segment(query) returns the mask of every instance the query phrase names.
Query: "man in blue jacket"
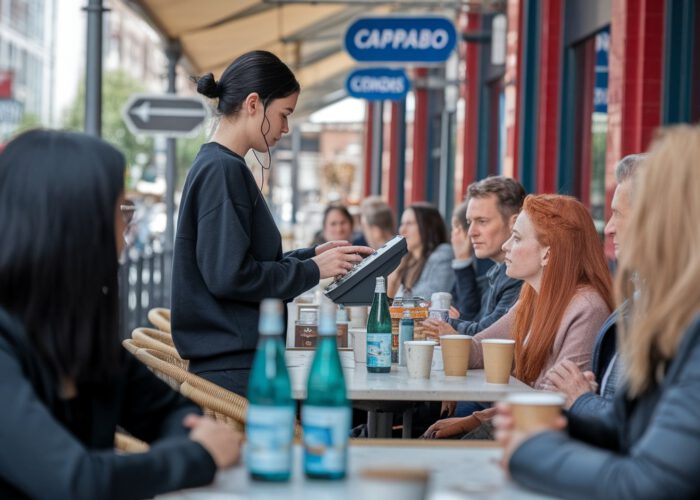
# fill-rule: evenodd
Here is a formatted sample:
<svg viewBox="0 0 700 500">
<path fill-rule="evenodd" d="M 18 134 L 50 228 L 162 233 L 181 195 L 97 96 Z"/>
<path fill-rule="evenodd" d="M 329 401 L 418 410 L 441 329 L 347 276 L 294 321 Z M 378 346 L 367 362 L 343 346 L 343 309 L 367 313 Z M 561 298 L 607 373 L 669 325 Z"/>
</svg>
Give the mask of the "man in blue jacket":
<svg viewBox="0 0 700 500">
<path fill-rule="evenodd" d="M 549 373 L 549 378 L 553 384 L 552 388 L 566 395 L 565 409 L 580 416 L 599 415 L 612 407 L 613 396 L 617 387 L 618 377 L 621 369 L 617 349 L 616 324 L 620 314 L 624 314 L 624 303 L 620 308 L 616 309 L 601 327 L 594 344 L 592 358 L 592 371 L 582 372 L 573 362 L 566 360 L 554 366 Z M 616 166 L 615 173 L 617 185 L 611 205 L 612 214 L 605 228 L 605 235 L 612 240 L 616 257 L 618 259 L 631 207 L 637 173 L 645 157 L 642 153 L 625 156 Z"/>
<path fill-rule="evenodd" d="M 512 227 L 521 209 L 526 194 L 523 186 L 512 178 L 498 176 L 487 178 L 469 185 L 468 192 L 467 221 L 469 225 L 468 236 L 472 244 L 475 256 L 480 259 L 492 259 L 495 263 L 487 273 L 488 286 L 482 291 L 478 285 L 475 267 L 471 265 L 473 256 L 466 260 L 456 272 L 457 284 L 462 295 L 469 297 L 477 304 L 478 313 L 470 322 L 453 318 L 446 322 L 432 319 L 424 321 L 423 327 L 428 336 L 436 337 L 441 335 L 458 333 L 468 335 L 474 335 L 494 323 L 508 311 L 518 298 L 522 281 L 508 277 L 505 272 L 505 253 L 501 248 L 510 236 Z"/>
</svg>

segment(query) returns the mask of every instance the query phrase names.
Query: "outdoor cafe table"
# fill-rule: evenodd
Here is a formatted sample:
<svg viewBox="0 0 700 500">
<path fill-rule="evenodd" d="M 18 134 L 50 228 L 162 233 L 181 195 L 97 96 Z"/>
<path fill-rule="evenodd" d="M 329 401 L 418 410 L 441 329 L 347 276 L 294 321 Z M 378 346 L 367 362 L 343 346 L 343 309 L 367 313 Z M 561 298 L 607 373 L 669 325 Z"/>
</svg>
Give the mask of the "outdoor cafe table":
<svg viewBox="0 0 700 500">
<path fill-rule="evenodd" d="M 339 481 L 312 480 L 305 478 L 302 469 L 302 451 L 300 445 L 296 445 L 292 479 L 286 483 L 266 483 L 251 480 L 244 466 L 240 466 L 218 473 L 215 482 L 210 487 L 180 491 L 157 498 L 161 500 L 239 500 L 244 499 L 327 500 L 354 500 L 367 497 L 372 491 L 363 486 L 360 470 L 370 468 L 424 468 L 430 471 L 427 500 L 456 500 L 468 498 L 507 499 L 530 499 L 543 498 L 519 487 L 507 479 L 498 462 L 503 450 L 494 446 L 492 442 L 474 441 L 372 440 L 351 440 L 349 451 L 348 477 Z M 395 500 L 387 498 L 380 500 Z"/>
<path fill-rule="evenodd" d="M 446 377 L 443 371 L 432 371 L 429 379 L 410 379 L 405 367 L 392 366 L 391 373 L 367 373 L 366 364 L 355 364 L 352 350 L 339 350 L 345 377 L 348 398 L 352 401 L 354 406 L 369 411 L 368 425 L 369 437 L 390 437 L 393 412 L 401 410 L 404 418 L 403 438 L 410 438 L 412 407 L 405 402 L 446 401 L 478 401 L 489 402 L 501 400 L 509 393 L 531 391 L 531 387 L 512 377 L 508 384 L 491 384 L 486 382 L 483 370 L 468 369 L 467 377 Z M 288 349 L 285 354 L 292 384 L 292 392 L 295 399 L 302 400 L 306 398 L 306 388 L 308 372 L 314 352 L 313 350 Z"/>
</svg>

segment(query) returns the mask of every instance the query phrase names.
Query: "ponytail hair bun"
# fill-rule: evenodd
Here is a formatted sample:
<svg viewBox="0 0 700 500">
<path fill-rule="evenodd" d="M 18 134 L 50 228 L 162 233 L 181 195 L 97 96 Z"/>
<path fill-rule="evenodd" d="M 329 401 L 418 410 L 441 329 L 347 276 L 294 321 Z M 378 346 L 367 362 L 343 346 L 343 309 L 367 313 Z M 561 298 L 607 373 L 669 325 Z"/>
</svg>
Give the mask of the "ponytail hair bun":
<svg viewBox="0 0 700 500">
<path fill-rule="evenodd" d="M 216 81 L 212 73 L 209 73 L 194 79 L 197 85 L 197 92 L 209 98 L 216 98 L 220 97 L 221 93 L 220 85 Z"/>
</svg>

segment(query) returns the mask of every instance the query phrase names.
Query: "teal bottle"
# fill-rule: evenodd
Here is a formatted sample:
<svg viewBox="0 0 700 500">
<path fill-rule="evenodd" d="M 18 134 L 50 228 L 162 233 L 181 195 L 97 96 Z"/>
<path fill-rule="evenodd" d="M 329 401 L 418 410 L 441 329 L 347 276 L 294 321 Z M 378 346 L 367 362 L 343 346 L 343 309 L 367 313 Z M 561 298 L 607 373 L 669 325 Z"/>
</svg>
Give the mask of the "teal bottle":
<svg viewBox="0 0 700 500">
<path fill-rule="evenodd" d="M 376 278 L 375 292 L 367 322 L 367 371 L 371 373 L 387 373 L 391 371 L 392 326 L 386 291 L 385 277 L 380 276 Z"/>
<path fill-rule="evenodd" d="M 335 305 L 329 301 L 325 301 L 321 306 L 318 333 L 318 341 L 307 383 L 307 397 L 302 409 L 302 417 L 304 449 L 304 469 L 307 477 L 321 479 L 343 479 L 346 474 L 349 436 L 351 423 L 351 407 L 347 398 L 345 381 L 337 346 L 336 320 Z"/>
<path fill-rule="evenodd" d="M 293 437 L 295 420 L 295 404 L 292 398 L 291 383 L 285 360 L 285 348 L 282 335 L 284 330 L 283 303 L 277 299 L 266 299 L 261 303 L 259 325 L 259 341 L 252 368 L 248 389 L 249 408 L 247 416 L 246 431 L 247 444 L 246 459 L 247 467 L 252 478 L 256 480 L 271 481 L 286 481 L 290 478 L 292 467 Z"/>
</svg>

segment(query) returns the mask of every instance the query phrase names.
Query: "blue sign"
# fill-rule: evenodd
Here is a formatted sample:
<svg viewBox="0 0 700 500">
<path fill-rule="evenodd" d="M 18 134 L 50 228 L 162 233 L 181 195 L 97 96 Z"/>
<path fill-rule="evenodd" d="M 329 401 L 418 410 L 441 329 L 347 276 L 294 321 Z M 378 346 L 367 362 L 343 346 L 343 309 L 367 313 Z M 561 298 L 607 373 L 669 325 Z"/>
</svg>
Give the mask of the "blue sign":
<svg viewBox="0 0 700 500">
<path fill-rule="evenodd" d="M 375 68 L 369 69 L 361 69 L 353 71 L 348 77 L 346 81 L 346 88 L 350 96 L 368 100 L 399 100 L 405 97 L 410 87 L 410 82 L 403 69 Z"/>
<path fill-rule="evenodd" d="M 607 113 L 608 93 L 608 81 L 610 33 L 608 27 L 598 33 L 595 37 L 596 60 L 595 64 L 594 101 L 594 112 L 601 113 Z"/>
<path fill-rule="evenodd" d="M 393 62 L 438 63 L 446 61 L 457 44 L 457 33 L 453 23 L 448 18 L 435 16 L 425 17 L 391 16 L 393 17 L 373 17 L 361 18 L 352 23 L 346 32 L 344 40 L 346 50 L 356 61 L 371 62 Z"/>
</svg>

